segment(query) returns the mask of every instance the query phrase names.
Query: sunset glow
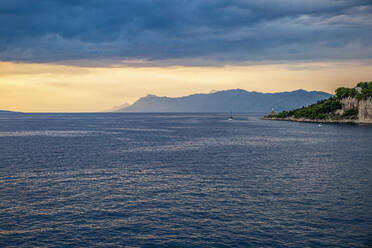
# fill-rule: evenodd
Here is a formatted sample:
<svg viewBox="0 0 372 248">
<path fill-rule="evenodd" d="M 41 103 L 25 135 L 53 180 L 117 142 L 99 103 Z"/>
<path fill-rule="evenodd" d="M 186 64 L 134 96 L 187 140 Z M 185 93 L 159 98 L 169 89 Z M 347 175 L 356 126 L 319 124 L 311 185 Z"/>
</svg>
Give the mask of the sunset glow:
<svg viewBox="0 0 372 248">
<path fill-rule="evenodd" d="M 337 86 L 352 86 L 357 82 L 372 78 L 372 68 L 370 63 L 350 62 L 334 62 L 287 64 L 275 64 L 240 66 L 206 67 L 177 66 L 161 67 L 83 67 L 47 64 L 14 63 L 6 62 L 0 63 L 0 109 L 4 109 L 29 112 L 95 112 L 106 111 L 125 102 L 132 103 L 139 98 L 149 94 L 174 97 L 187 95 L 195 93 L 207 93 L 213 90 L 221 90 L 239 88 L 251 91 L 270 92 L 289 91 L 299 89 L 324 91 L 332 93 Z"/>
</svg>

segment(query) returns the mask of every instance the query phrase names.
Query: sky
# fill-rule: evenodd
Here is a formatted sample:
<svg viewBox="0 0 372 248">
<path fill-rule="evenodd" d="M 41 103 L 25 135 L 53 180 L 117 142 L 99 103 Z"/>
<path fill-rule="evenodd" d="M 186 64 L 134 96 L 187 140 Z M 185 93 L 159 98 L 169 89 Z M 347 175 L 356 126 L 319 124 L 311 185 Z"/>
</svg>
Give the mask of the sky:
<svg viewBox="0 0 372 248">
<path fill-rule="evenodd" d="M 288 91 L 300 89 L 325 91 L 331 93 L 339 86 L 353 87 L 358 81 L 372 81 L 372 0 L 364 0 L 175 0 L 0 0 L 0 109 L 30 112 L 89 112 L 104 111 L 127 102 L 131 103 L 148 94 L 176 97 L 196 93 L 207 93 L 211 91 L 238 88 L 250 91 L 271 92 Z"/>
</svg>

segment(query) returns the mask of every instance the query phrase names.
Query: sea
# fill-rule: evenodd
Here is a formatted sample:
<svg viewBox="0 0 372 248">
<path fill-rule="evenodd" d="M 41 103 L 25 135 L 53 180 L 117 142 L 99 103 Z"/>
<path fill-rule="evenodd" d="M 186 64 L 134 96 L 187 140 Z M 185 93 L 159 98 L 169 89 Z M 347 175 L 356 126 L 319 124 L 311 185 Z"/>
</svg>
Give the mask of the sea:
<svg viewBox="0 0 372 248">
<path fill-rule="evenodd" d="M 324 124 L 261 120 L 262 114 L 234 114 L 234 120 L 228 121 L 229 113 L 73 113 L 32 114 L 0 116 L 0 247 L 244 247 L 372 247 L 372 125 Z"/>
</svg>

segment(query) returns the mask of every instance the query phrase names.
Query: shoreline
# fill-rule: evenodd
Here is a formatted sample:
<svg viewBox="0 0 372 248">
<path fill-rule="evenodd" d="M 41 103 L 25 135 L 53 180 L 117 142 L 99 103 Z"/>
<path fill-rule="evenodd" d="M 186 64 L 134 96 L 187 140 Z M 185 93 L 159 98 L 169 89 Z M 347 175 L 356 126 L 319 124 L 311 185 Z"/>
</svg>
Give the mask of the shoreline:
<svg viewBox="0 0 372 248">
<path fill-rule="evenodd" d="M 363 124 L 372 125 L 372 120 L 370 121 L 349 120 L 347 119 L 340 120 L 336 120 L 324 119 L 325 120 L 317 119 L 313 119 L 299 118 L 297 119 L 293 117 L 279 118 L 274 118 L 276 117 L 271 118 L 263 117 L 264 120 L 268 120 L 285 121 L 301 122 L 310 123 L 325 123 L 344 124 Z"/>
</svg>

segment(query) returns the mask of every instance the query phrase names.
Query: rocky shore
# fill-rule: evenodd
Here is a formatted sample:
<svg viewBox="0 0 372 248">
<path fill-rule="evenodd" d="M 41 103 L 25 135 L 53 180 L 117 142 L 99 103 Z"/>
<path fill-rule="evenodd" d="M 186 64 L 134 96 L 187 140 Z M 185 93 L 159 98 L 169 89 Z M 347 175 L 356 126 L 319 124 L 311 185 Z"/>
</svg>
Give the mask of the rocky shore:
<svg viewBox="0 0 372 248">
<path fill-rule="evenodd" d="M 372 81 L 370 82 L 360 82 L 353 88 L 347 88 L 341 87 L 336 89 L 336 94 L 328 99 L 319 101 L 318 102 L 302 108 L 292 110 L 284 111 L 277 113 L 273 111 L 263 118 L 267 120 L 279 120 L 301 122 L 326 123 L 343 123 L 366 124 L 372 124 Z"/>
<path fill-rule="evenodd" d="M 319 120 L 321 119 L 315 119 L 297 118 L 291 117 L 281 118 L 277 118 L 273 117 L 273 118 L 264 117 L 263 119 L 268 120 L 287 121 L 301 122 L 316 123 L 333 123 L 352 124 L 368 124 L 372 125 L 372 120 L 360 120 L 342 119 L 338 120 L 326 119 Z"/>
</svg>

